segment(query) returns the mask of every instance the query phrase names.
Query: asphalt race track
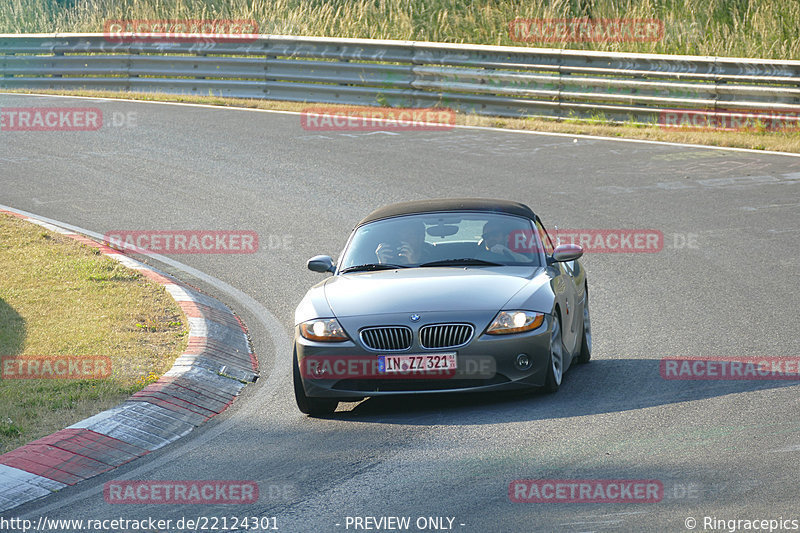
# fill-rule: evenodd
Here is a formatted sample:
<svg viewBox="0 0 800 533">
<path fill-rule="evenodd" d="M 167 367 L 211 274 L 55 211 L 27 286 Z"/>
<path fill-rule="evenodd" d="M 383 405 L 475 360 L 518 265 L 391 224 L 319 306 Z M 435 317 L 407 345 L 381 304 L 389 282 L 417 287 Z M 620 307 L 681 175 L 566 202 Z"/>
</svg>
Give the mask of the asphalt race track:
<svg viewBox="0 0 800 533">
<path fill-rule="evenodd" d="M 0 132 L 0 203 L 100 233 L 124 229 L 238 229 L 258 232 L 261 250 L 253 255 L 175 255 L 174 259 L 239 289 L 261 305 L 248 307 L 220 287 L 167 268 L 230 305 L 247 323 L 263 374 L 226 412 L 186 438 L 126 466 L 5 513 L 3 517 L 113 519 L 246 516 L 271 517 L 282 532 L 355 532 L 353 517 L 411 517 L 412 532 L 418 517 L 449 517 L 458 532 L 599 531 L 687 531 L 693 517 L 700 532 L 706 519 L 799 519 L 800 387 L 797 381 L 664 380 L 659 373 L 659 359 L 672 356 L 800 356 L 797 322 L 800 290 L 800 158 L 750 152 L 472 129 L 394 133 L 304 131 L 298 115 L 145 103 L 1 95 L 2 107 L 55 106 L 95 107 L 136 120 L 92 132 Z M 308 288 L 324 277 L 306 270 L 304 261 L 316 254 L 338 255 L 353 224 L 375 207 L 400 200 L 464 196 L 505 198 L 530 204 L 549 227 L 654 229 L 663 232 L 663 249 L 655 253 L 588 253 L 583 260 L 589 274 L 594 350 L 592 363 L 570 369 L 558 394 L 400 398 L 345 404 L 329 419 L 309 419 L 297 411 L 292 393 L 290 363 L 294 309 Z M 104 502 L 103 483 L 116 480 L 255 480 L 260 486 L 260 501 L 249 505 L 114 505 Z M 651 503 L 512 503 L 508 485 L 516 479 L 590 479 L 659 480 L 663 486 L 662 501 Z"/>
</svg>

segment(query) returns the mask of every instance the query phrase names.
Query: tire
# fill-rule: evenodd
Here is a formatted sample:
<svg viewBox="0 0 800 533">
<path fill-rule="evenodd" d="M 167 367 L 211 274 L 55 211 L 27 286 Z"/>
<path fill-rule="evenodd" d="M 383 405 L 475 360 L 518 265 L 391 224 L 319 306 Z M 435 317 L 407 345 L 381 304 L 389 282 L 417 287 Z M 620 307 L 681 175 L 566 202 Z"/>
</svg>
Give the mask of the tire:
<svg viewBox="0 0 800 533">
<path fill-rule="evenodd" d="M 301 412 L 310 416 L 320 416 L 332 414 L 338 406 L 339 401 L 325 398 L 312 398 L 307 396 L 304 389 L 298 363 L 296 352 L 293 356 L 293 380 L 295 397 L 298 408 Z"/>
<path fill-rule="evenodd" d="M 583 315 L 583 324 L 581 348 L 578 356 L 576 359 L 577 363 L 584 364 L 589 362 L 591 358 L 592 343 L 590 315 L 589 310 L 588 288 L 586 294 L 586 298 Z"/>
<path fill-rule="evenodd" d="M 564 351 L 560 320 L 559 314 L 555 314 L 555 319 L 551 330 L 550 345 L 550 355 L 548 361 L 546 378 L 544 388 L 545 392 L 552 393 L 557 392 L 562 382 L 564 366 Z"/>
</svg>

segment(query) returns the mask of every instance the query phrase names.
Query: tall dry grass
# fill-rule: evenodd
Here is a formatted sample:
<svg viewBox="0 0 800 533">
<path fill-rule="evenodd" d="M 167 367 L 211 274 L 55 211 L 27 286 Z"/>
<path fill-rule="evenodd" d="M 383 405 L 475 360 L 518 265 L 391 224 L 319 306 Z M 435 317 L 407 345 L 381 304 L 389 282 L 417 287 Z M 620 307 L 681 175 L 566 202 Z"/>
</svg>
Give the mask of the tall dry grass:
<svg viewBox="0 0 800 533">
<path fill-rule="evenodd" d="M 258 20 L 262 33 L 507 45 L 558 47 L 615 51 L 800 59 L 800 0 L 401 0 L 3 0 L 0 4 L 0 33 L 49 32 L 101 32 L 106 19 L 210 19 L 243 18 Z M 664 39 L 647 43 L 518 43 L 509 38 L 508 23 L 516 18 L 655 18 L 664 21 Z"/>
</svg>

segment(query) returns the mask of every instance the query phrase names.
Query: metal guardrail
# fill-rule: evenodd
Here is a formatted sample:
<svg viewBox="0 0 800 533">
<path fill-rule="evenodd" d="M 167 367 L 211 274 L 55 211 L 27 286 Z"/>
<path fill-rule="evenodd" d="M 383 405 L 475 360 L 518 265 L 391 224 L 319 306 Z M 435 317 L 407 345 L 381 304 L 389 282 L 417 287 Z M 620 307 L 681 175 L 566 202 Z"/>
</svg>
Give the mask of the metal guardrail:
<svg viewBox="0 0 800 533">
<path fill-rule="evenodd" d="M 436 43 L 263 35 L 256 38 L 234 37 L 223 42 L 162 42 L 156 41 L 116 42 L 103 34 L 0 34 L 0 89 L 84 89 L 191 94 L 304 102 L 417 107 L 439 106 L 477 114 L 514 117 L 543 116 L 563 118 L 601 116 L 611 121 L 656 122 L 664 110 L 683 109 L 714 117 L 735 111 L 773 116 L 780 113 L 796 121 L 800 113 L 800 61 L 638 54 Z"/>
</svg>

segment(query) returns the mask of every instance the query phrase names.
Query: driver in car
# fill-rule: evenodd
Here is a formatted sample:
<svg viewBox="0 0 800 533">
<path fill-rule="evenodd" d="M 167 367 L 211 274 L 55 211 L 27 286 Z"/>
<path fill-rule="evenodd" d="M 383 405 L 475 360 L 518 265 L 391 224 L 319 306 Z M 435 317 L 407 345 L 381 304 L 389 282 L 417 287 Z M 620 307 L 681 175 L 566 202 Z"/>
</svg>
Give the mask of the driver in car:
<svg viewBox="0 0 800 533">
<path fill-rule="evenodd" d="M 494 221 L 490 221 L 485 224 L 482 234 L 482 242 L 479 246 L 481 258 L 497 260 L 503 259 L 507 261 L 531 263 L 531 258 L 523 254 L 513 251 L 506 246 L 509 241 L 509 233 L 501 222 Z"/>
</svg>

